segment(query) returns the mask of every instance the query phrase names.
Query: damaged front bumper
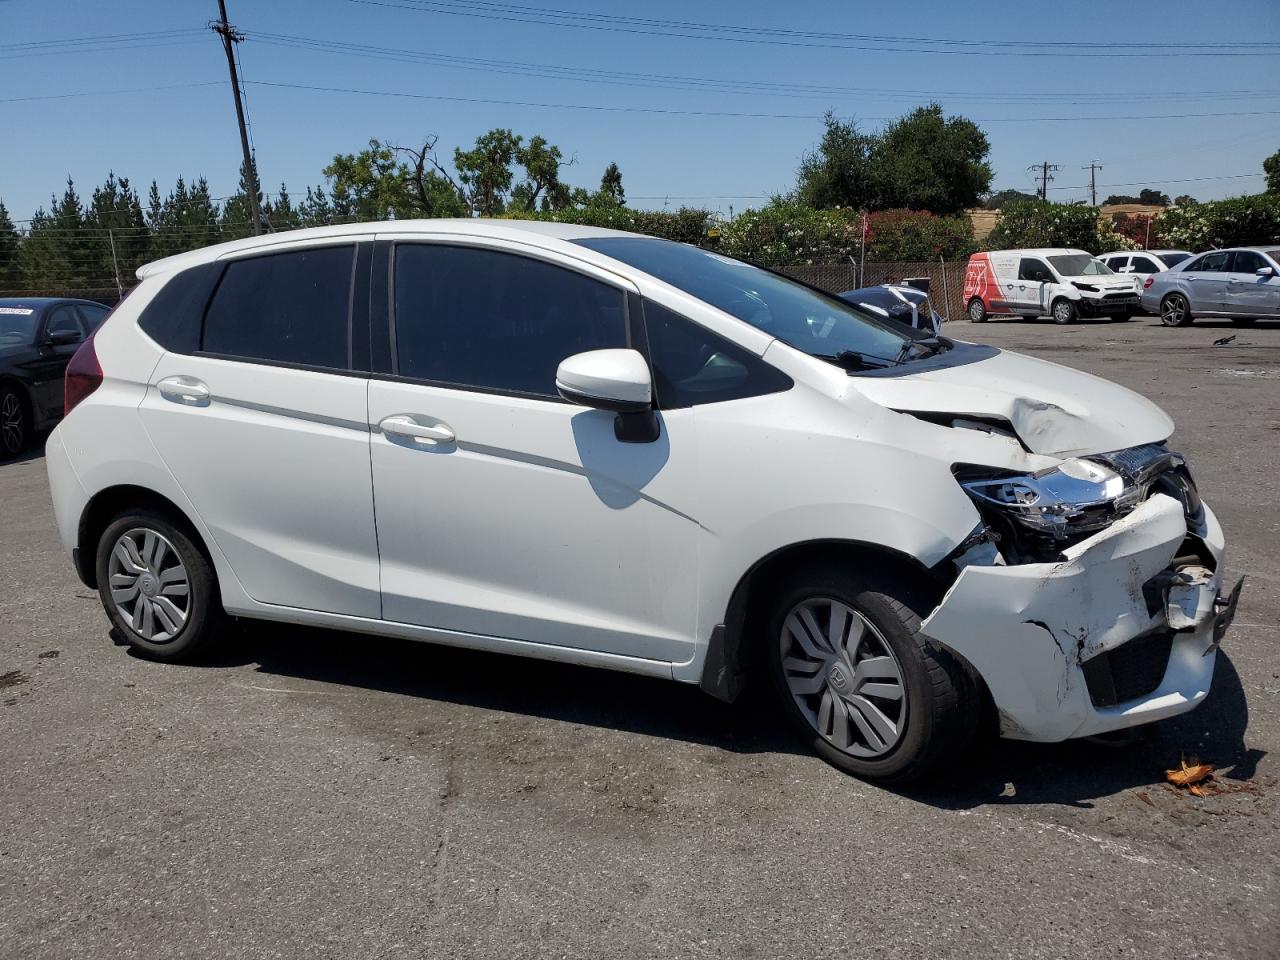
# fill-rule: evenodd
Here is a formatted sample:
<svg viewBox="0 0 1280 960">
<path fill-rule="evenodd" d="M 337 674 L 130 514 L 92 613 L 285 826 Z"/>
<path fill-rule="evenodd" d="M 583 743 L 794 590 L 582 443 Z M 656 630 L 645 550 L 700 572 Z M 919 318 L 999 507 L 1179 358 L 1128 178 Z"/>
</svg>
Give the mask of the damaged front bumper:
<svg viewBox="0 0 1280 960">
<path fill-rule="evenodd" d="M 984 679 L 999 712 L 1002 735 L 1020 740 L 1056 741 L 1134 726 L 1188 711 L 1205 699 L 1212 681 L 1217 645 L 1233 614 L 1239 584 L 1229 599 L 1222 596 L 1221 577 L 1224 544 L 1220 525 L 1206 506 L 1202 542 L 1209 555 L 1197 563 L 1175 563 L 1188 537 L 1182 504 L 1158 493 L 1105 530 L 1065 550 L 1059 562 L 965 567 L 936 610 L 921 624 L 923 633 L 967 659 Z"/>
</svg>

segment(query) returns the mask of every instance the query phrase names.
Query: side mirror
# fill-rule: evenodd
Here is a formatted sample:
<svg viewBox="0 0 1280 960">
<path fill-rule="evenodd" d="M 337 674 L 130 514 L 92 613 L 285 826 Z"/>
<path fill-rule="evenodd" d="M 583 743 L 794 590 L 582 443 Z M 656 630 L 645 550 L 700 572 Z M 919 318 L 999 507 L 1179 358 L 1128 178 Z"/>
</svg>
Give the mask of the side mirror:
<svg viewBox="0 0 1280 960">
<path fill-rule="evenodd" d="M 52 347 L 72 345 L 81 342 L 81 335 L 74 331 L 63 330 L 46 335 L 45 344 Z"/>
<path fill-rule="evenodd" d="M 1274 276 L 1275 272 L 1273 268 L 1268 266 L 1260 267 L 1255 271 L 1256 275 L 1264 278 Z"/>
<path fill-rule="evenodd" d="M 575 354 L 562 361 L 557 369 L 556 386 L 561 396 L 572 403 L 617 413 L 615 436 L 625 442 L 650 442 L 657 439 L 659 430 L 658 420 L 652 408 L 652 381 L 648 364 L 643 356 L 635 349 L 604 349 Z"/>
</svg>

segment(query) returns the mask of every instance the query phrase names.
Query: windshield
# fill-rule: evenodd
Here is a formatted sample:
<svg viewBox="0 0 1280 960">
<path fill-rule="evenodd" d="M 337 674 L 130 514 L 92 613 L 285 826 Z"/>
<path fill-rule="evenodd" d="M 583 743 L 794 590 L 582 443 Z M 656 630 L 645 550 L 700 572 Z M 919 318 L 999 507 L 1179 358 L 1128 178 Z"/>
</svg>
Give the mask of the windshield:
<svg viewBox="0 0 1280 960">
<path fill-rule="evenodd" d="M 907 327 L 870 316 L 843 301 L 757 267 L 692 246 L 654 238 L 634 237 L 609 237 L 580 240 L 575 242 L 652 275 L 811 355 L 831 359 L 853 353 L 869 360 L 893 363 L 915 339 Z"/>
<path fill-rule="evenodd" d="M 1172 267 L 1188 259 L 1192 255 L 1185 253 L 1168 253 L 1166 254 L 1158 254 L 1159 259 L 1164 263 L 1166 267 Z"/>
<path fill-rule="evenodd" d="M 33 308 L 20 306 L 0 306 L 0 346 L 26 345 L 32 342 L 35 325 L 35 312 Z"/>
<path fill-rule="evenodd" d="M 1055 255 L 1047 258 L 1061 276 L 1111 275 L 1115 272 L 1098 260 L 1086 254 Z"/>
</svg>

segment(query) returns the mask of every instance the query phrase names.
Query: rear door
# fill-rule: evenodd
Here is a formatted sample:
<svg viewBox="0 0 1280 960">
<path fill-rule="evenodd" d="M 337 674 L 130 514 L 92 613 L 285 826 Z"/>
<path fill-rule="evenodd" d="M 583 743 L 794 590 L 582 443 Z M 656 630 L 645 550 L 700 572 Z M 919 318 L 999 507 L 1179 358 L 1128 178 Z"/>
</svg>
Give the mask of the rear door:
<svg viewBox="0 0 1280 960">
<path fill-rule="evenodd" d="M 371 244 L 330 241 L 229 260 L 210 298 L 197 309 L 203 319 L 190 351 L 165 353 L 153 373 L 140 412 L 158 452 L 196 509 L 250 597 L 260 603 L 371 618 L 380 616 L 377 550 L 373 513 L 367 420 L 367 303 Z"/>
<path fill-rule="evenodd" d="M 1231 251 L 1213 251 L 1200 257 L 1181 272 L 1189 298 L 1192 312 L 1198 314 L 1224 312 L 1227 308 L 1225 304 L 1229 262 L 1231 257 Z"/>
<path fill-rule="evenodd" d="M 1280 315 L 1280 278 L 1275 275 L 1275 267 L 1260 252 L 1241 250 L 1233 253 L 1227 278 L 1226 297 L 1227 309 L 1232 315 L 1247 317 L 1267 317 Z M 1256 271 L 1265 267 L 1272 267 L 1273 273 L 1269 276 L 1259 276 Z"/>
<path fill-rule="evenodd" d="M 569 404 L 557 395 L 554 378 L 560 361 L 577 352 L 637 345 L 638 297 L 628 282 L 599 268 L 514 244 L 420 242 L 379 243 L 387 267 L 375 264 L 375 276 L 391 275 L 387 370 L 370 382 L 369 415 L 385 619 L 457 633 L 518 640 L 667 663 L 688 661 L 696 638 L 697 524 L 690 512 L 697 453 L 691 409 L 664 412 L 658 441 L 626 443 L 615 435 L 616 414 Z M 381 355 L 374 320 L 375 366 Z"/>
</svg>

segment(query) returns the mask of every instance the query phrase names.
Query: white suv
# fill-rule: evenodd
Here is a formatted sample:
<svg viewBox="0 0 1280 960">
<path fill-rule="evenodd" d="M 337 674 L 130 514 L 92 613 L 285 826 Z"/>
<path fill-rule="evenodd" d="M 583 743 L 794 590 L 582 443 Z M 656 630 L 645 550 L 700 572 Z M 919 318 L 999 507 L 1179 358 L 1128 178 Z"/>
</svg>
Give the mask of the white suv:
<svg viewBox="0 0 1280 960">
<path fill-rule="evenodd" d="M 67 375 L 67 416 L 47 441 L 48 470 L 61 538 L 85 583 L 98 589 L 113 625 L 140 652 L 159 659 L 189 658 L 213 644 L 227 614 L 473 647 L 668 677 L 732 700 L 750 671 L 769 676 L 785 711 L 826 759 L 863 777 L 907 779 L 958 753 L 990 701 L 1008 737 L 1051 741 L 1131 726 L 1192 709 L 1209 693 L 1217 645 L 1235 607 L 1221 592 L 1223 536 L 1180 457 L 1164 446 L 1173 424 L 1159 409 L 1126 388 L 1049 363 L 915 331 L 771 272 L 688 245 L 574 225 L 468 220 L 382 223 L 306 230 L 216 246 L 144 266 L 141 283 L 74 358 Z"/>
</svg>

